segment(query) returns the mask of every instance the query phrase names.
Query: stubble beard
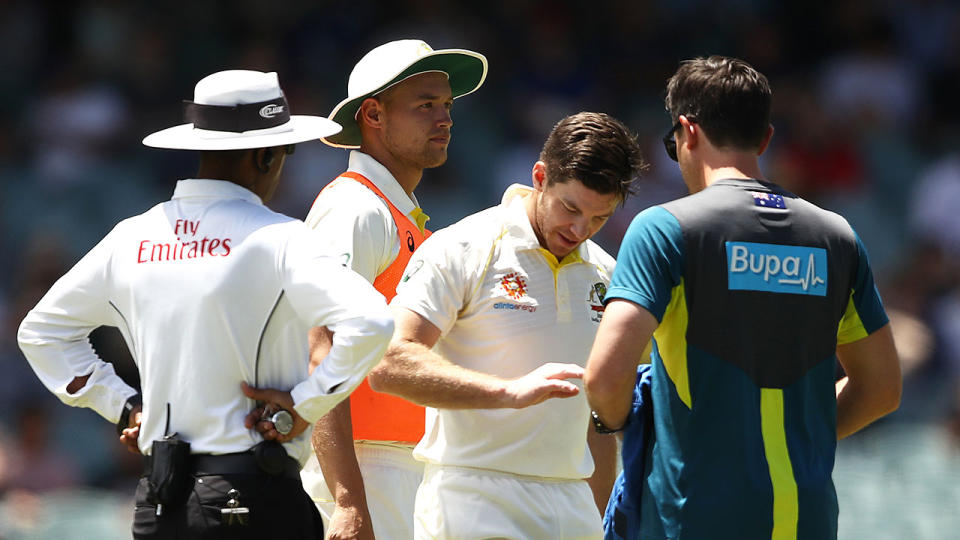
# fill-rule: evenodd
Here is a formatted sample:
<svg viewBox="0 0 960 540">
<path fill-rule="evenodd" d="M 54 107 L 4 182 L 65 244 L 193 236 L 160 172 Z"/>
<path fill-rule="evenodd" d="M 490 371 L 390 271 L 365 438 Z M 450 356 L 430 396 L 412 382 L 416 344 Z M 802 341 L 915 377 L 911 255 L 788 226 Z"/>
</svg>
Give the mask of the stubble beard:
<svg viewBox="0 0 960 540">
<path fill-rule="evenodd" d="M 428 149 L 424 149 L 416 153 L 409 152 L 402 154 L 404 161 L 412 168 L 420 169 L 421 170 L 438 167 L 444 164 L 447 158 L 446 152 L 431 151 Z"/>
<path fill-rule="evenodd" d="M 542 209 L 541 207 L 542 199 L 537 199 L 534 208 L 534 220 L 535 224 L 534 231 L 541 246 L 548 250 L 549 252 L 553 253 L 549 241 L 548 231 L 545 226 Z"/>
<path fill-rule="evenodd" d="M 581 242 L 571 248 L 567 249 L 565 245 L 561 248 L 559 246 L 557 251 L 553 251 L 550 241 L 553 231 L 547 228 L 542 217 L 544 213 L 540 211 L 540 200 L 535 207 L 535 219 L 536 225 L 535 232 L 542 247 L 546 249 L 559 260 L 562 259 L 577 249 L 583 243 Z M 566 250 L 559 254 L 558 253 L 561 249 Z"/>
<path fill-rule="evenodd" d="M 428 142 L 428 147 L 424 148 L 419 157 L 422 165 L 421 168 L 425 169 L 438 167 L 442 165 L 446 162 L 448 156 L 447 147 L 440 149 L 431 149 L 429 145 L 432 144 Z"/>
<path fill-rule="evenodd" d="M 391 153 L 398 157 L 409 166 L 420 170 L 438 167 L 444 164 L 447 159 L 447 147 L 439 148 L 431 148 L 431 142 L 427 140 L 417 148 L 413 148 L 399 144 L 392 137 L 388 136 L 385 141 L 392 148 Z"/>
</svg>

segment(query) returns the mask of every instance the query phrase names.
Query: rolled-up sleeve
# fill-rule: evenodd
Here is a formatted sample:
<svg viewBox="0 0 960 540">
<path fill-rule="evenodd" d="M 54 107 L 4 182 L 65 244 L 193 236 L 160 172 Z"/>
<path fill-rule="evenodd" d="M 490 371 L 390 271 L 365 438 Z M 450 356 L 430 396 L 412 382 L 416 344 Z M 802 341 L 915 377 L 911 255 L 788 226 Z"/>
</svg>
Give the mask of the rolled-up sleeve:
<svg viewBox="0 0 960 540">
<path fill-rule="evenodd" d="M 91 331 L 102 325 L 117 326 L 116 313 L 111 306 L 106 283 L 109 263 L 111 235 L 108 235 L 55 284 L 23 320 L 18 331 L 19 346 L 42 383 L 64 403 L 73 406 L 91 408 L 110 422 L 118 422 L 123 403 L 137 391 L 129 386 L 116 374 L 112 365 L 102 360 L 94 351 L 88 338 Z M 67 388 L 74 378 L 90 375 L 84 386 L 75 393 L 68 393 Z"/>
<path fill-rule="evenodd" d="M 288 245 L 281 268 L 285 293 L 298 316 L 309 326 L 325 326 L 333 332 L 333 342 L 329 353 L 308 378 L 295 386 L 291 391 L 298 414 L 312 424 L 352 392 L 382 357 L 392 336 L 394 325 L 392 316 L 382 295 L 360 275 L 342 266 L 336 259 L 325 256 L 315 248 L 317 242 L 310 242 L 311 233 L 296 236 Z"/>
</svg>

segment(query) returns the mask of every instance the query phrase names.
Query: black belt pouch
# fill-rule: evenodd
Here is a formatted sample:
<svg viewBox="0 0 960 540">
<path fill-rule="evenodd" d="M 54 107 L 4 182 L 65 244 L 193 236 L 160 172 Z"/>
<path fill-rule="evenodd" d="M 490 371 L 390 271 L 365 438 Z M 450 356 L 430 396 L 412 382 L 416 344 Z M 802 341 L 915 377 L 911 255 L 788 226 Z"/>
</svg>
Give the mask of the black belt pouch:
<svg viewBox="0 0 960 540">
<path fill-rule="evenodd" d="M 289 460 L 288 455 L 284 447 L 279 442 L 264 440 L 253 447 L 254 456 L 258 466 L 263 471 L 272 476 L 282 473 Z"/>
<path fill-rule="evenodd" d="M 190 468 L 190 443 L 182 440 L 175 434 L 152 442 L 152 465 L 148 476 L 148 480 L 152 493 L 158 503 L 171 506 L 178 505 L 184 501 L 188 495 L 193 484 L 192 472 Z"/>
</svg>

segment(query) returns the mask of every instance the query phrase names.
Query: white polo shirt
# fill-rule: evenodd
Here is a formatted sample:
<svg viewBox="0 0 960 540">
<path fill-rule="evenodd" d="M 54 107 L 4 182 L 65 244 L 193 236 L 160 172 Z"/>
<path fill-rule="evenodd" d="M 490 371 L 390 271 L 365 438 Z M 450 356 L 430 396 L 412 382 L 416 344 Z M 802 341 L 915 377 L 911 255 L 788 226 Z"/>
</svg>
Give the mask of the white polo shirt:
<svg viewBox="0 0 960 540">
<path fill-rule="evenodd" d="M 241 393 L 241 380 L 263 388 L 291 389 L 297 412 L 312 423 L 346 397 L 383 355 L 394 325 L 382 296 L 362 277 L 342 267 L 337 259 L 322 255 L 313 232 L 300 221 L 269 210 L 255 194 L 229 181 L 191 179 L 178 182 L 172 199 L 120 223 L 51 289 L 23 321 L 17 336 L 23 351 L 44 384 L 67 404 L 91 408 L 112 422 L 117 422 L 124 401 L 134 393 L 91 348 L 86 336 L 99 325 L 119 327 L 140 372 L 144 405 L 139 447 L 148 454 L 153 440 L 163 437 L 166 425 L 191 443 L 193 453 L 228 453 L 245 451 L 262 439 L 258 433 L 244 428 L 244 418 L 256 405 Z M 322 324 L 334 331 L 333 349 L 320 366 L 308 377 L 308 329 Z M 289 454 L 303 463 L 310 454 L 309 430 L 286 446 Z M 74 377 L 93 374 L 77 394 L 67 394 L 66 387 Z"/>
<path fill-rule="evenodd" d="M 322 230 L 324 241 L 332 254 L 336 254 L 344 264 L 363 276 L 371 283 L 395 261 L 401 247 L 398 233 L 389 209 L 382 199 L 362 184 L 348 178 L 338 177 L 317 196 L 304 222 L 311 228 Z M 421 210 L 415 196 L 407 194 L 386 167 L 367 154 L 355 150 L 350 152 L 348 170 L 359 174 L 371 181 L 398 210 L 406 215 L 422 229 L 429 218 Z"/>
<path fill-rule="evenodd" d="M 508 378 L 519 377 L 550 361 L 585 365 L 602 312 L 602 296 L 613 272 L 614 259 L 589 240 L 560 262 L 540 245 L 526 213 L 522 198 L 532 195 L 533 189 L 515 184 L 506 190 L 501 205 L 479 212 L 433 234 L 413 255 L 391 305 L 407 308 L 421 315 L 441 330 L 442 336 L 434 349 L 445 358 L 466 368 Z M 472 467 L 547 478 L 576 479 L 590 477 L 594 465 L 586 441 L 590 413 L 583 391 L 577 397 L 551 400 L 523 409 L 427 409 L 426 433 L 413 452 L 417 459 L 439 465 Z"/>
</svg>

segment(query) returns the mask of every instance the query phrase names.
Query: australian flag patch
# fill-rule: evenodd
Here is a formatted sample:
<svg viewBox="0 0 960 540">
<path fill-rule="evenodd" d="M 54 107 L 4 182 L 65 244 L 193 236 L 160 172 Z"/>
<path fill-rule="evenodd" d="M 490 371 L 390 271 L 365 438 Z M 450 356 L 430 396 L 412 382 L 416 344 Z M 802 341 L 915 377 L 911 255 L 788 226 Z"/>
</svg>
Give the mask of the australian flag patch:
<svg viewBox="0 0 960 540">
<path fill-rule="evenodd" d="M 764 192 L 752 191 L 750 192 L 754 199 L 755 206 L 770 208 L 786 209 L 784 198 L 782 195 Z"/>
</svg>

